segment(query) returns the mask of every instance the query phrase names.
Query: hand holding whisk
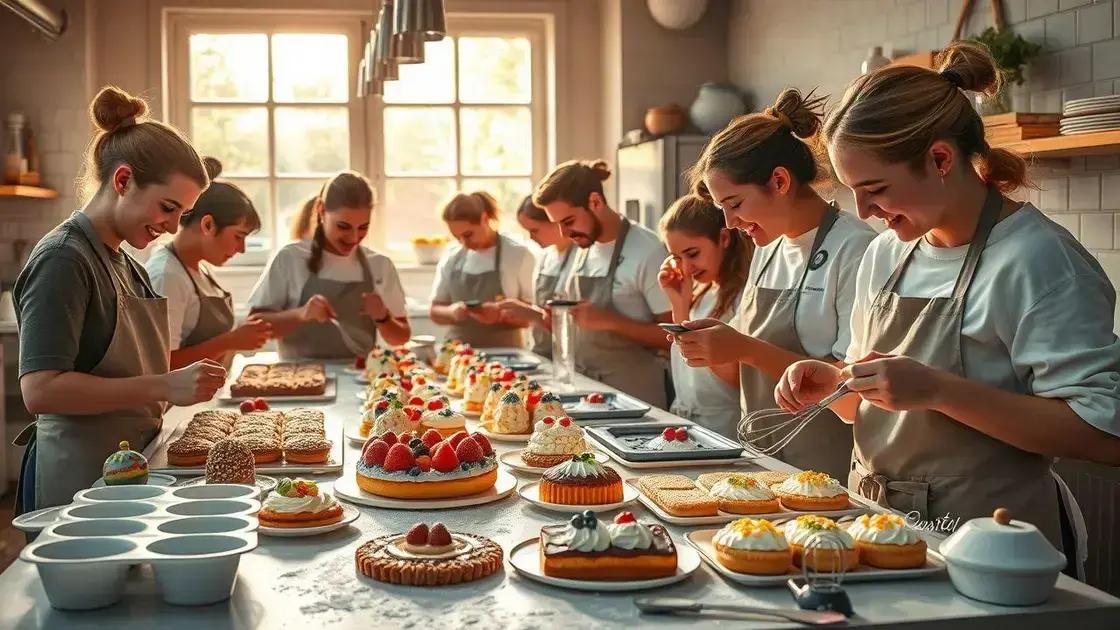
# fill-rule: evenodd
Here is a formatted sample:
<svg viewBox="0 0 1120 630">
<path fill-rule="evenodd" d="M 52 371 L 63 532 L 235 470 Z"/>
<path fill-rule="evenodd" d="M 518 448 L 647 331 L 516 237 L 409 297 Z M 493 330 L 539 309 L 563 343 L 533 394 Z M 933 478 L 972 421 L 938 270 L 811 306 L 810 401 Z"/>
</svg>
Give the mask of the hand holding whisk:
<svg viewBox="0 0 1120 630">
<path fill-rule="evenodd" d="M 742 419 L 738 427 L 738 437 L 741 444 L 761 455 L 773 455 L 790 443 L 811 421 L 838 399 L 849 393 L 848 381 L 843 381 L 835 391 L 819 401 L 794 414 L 782 409 L 765 409 L 752 412 Z"/>
</svg>

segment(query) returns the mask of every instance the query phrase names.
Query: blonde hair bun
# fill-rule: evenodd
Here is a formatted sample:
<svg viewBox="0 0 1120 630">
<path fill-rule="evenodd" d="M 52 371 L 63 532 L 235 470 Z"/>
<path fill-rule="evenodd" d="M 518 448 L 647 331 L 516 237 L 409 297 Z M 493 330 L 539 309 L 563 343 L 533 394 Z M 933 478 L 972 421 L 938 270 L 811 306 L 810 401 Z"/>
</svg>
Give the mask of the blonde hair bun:
<svg viewBox="0 0 1120 630">
<path fill-rule="evenodd" d="M 116 130 L 128 118 L 139 119 L 148 113 L 148 105 L 143 99 L 137 98 L 114 86 L 105 86 L 96 96 L 90 106 L 90 115 L 97 127 L 103 131 L 109 132 Z"/>
<path fill-rule="evenodd" d="M 998 92 L 1002 84 L 1002 77 L 989 51 L 982 45 L 970 42 L 956 41 L 947 46 L 939 55 L 936 61 L 936 67 L 943 76 L 951 73 L 958 87 L 964 90 L 980 93 L 991 96 Z"/>
<path fill-rule="evenodd" d="M 792 132 L 799 138 L 806 139 L 813 137 L 820 129 L 822 125 L 823 107 L 826 97 L 816 97 L 812 91 L 804 95 L 798 90 L 793 88 L 788 88 L 777 97 L 771 109 L 784 115 L 783 123 L 787 122 Z"/>
</svg>

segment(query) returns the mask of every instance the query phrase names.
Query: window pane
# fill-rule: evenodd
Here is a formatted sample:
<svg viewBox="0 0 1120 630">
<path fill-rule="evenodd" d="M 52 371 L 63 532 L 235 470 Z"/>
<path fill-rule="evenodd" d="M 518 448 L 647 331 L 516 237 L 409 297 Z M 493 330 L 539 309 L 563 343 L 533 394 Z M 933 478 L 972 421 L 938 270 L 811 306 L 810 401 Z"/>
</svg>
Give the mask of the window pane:
<svg viewBox="0 0 1120 630">
<path fill-rule="evenodd" d="M 189 57 L 191 96 L 192 100 L 209 101 L 241 101 L 262 102 L 268 99 L 268 72 L 267 35 L 260 34 L 194 34 L 189 37 Z"/>
<path fill-rule="evenodd" d="M 406 64 L 399 67 L 399 80 L 384 83 L 384 103 L 408 103 L 435 104 L 450 103 L 454 101 L 454 49 L 453 38 L 446 37 L 438 42 L 426 42 L 425 47 L 425 61 L 421 64 Z"/>
<path fill-rule="evenodd" d="M 246 254 L 234 256 L 227 264 L 233 265 L 247 264 L 251 261 L 255 261 L 259 256 L 253 256 L 253 252 L 269 252 L 272 248 L 272 235 L 273 237 L 271 206 L 269 199 L 269 184 L 267 180 L 240 180 L 230 179 L 226 181 L 239 187 L 251 200 L 261 219 L 261 229 L 249 235 L 246 241 Z"/>
<path fill-rule="evenodd" d="M 191 113 L 191 138 L 201 154 L 218 158 L 223 163 L 223 174 L 229 176 L 265 176 L 269 174 L 268 158 L 267 109 L 263 107 L 213 107 L 195 106 Z"/>
<path fill-rule="evenodd" d="M 348 38 L 341 34 L 275 34 L 272 39 L 273 83 L 273 99 L 278 102 L 346 102 L 348 98 Z"/>
<path fill-rule="evenodd" d="M 284 244 L 296 239 L 292 239 L 291 231 L 294 219 L 304 205 L 311 197 L 319 194 L 325 180 L 280 180 L 277 184 L 277 198 L 276 231 L 278 244 Z"/>
<path fill-rule="evenodd" d="M 454 112 L 451 108 L 437 107 L 414 108 L 398 107 L 388 107 L 384 109 L 385 171 L 388 176 L 454 175 L 456 171 L 456 142 Z"/>
<path fill-rule="evenodd" d="M 459 79 L 460 101 L 467 103 L 531 103 L 531 48 L 529 40 L 525 38 L 484 37 L 460 37 L 459 42 Z"/>
<path fill-rule="evenodd" d="M 412 259 L 414 255 L 410 239 L 419 236 L 448 236 L 446 225 L 436 216 L 440 208 L 455 193 L 455 179 L 387 179 L 386 184 L 386 200 L 374 211 L 385 213 L 381 223 L 384 227 L 385 242 L 391 256 L 400 259 Z"/>
<path fill-rule="evenodd" d="M 462 131 L 462 174 L 467 175 L 529 175 L 532 171 L 532 127 L 529 107 L 463 107 L 460 111 Z"/>
<path fill-rule="evenodd" d="M 468 178 L 463 180 L 463 191 L 470 192 L 481 190 L 489 193 L 496 198 L 501 211 L 500 218 L 501 230 L 520 237 L 525 235 L 516 220 L 516 211 L 524 197 L 532 192 L 532 181 L 527 178 Z"/>
<path fill-rule="evenodd" d="M 327 175 L 349 168 L 349 143 L 348 112 L 345 107 L 327 107 L 303 108 L 277 107 L 275 111 L 276 167 L 277 174 L 302 175 Z"/>
</svg>

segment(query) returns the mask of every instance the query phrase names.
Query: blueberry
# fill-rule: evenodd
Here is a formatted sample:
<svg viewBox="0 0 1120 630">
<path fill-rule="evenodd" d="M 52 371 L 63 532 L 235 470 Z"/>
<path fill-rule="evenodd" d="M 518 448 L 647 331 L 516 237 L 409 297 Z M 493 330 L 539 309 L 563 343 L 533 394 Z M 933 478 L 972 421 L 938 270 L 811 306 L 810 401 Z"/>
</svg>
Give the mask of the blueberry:
<svg viewBox="0 0 1120 630">
<path fill-rule="evenodd" d="M 461 470 L 465 471 L 469 470 L 470 466 L 471 465 L 467 462 L 463 462 L 460 466 Z"/>
<path fill-rule="evenodd" d="M 422 444 L 421 444 L 417 446 L 412 446 L 412 450 L 414 457 L 417 457 L 427 455 L 431 455 L 428 447 Z"/>
<path fill-rule="evenodd" d="M 411 476 L 418 476 L 421 472 L 420 468 L 416 466 L 413 466 L 407 473 Z"/>
<path fill-rule="evenodd" d="M 419 445 L 423 445 L 423 441 L 419 438 L 413 438 L 408 444 L 409 447 L 414 449 L 415 448 Z"/>
</svg>

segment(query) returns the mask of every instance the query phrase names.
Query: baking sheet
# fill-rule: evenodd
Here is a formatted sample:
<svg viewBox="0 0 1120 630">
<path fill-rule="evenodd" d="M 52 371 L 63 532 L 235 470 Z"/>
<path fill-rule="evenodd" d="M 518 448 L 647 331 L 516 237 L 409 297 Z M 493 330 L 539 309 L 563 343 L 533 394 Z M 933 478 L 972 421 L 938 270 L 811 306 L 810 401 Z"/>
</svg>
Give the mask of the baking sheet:
<svg viewBox="0 0 1120 630">
<path fill-rule="evenodd" d="M 633 397 L 621 392 L 611 392 L 607 391 L 599 392 L 605 397 L 604 405 L 594 405 L 584 402 L 583 398 L 593 391 L 578 391 L 568 393 L 554 392 L 560 398 L 565 410 L 573 419 L 584 420 L 603 420 L 627 418 L 642 418 L 652 409 L 649 405 Z"/>
<path fill-rule="evenodd" d="M 666 428 L 672 425 L 630 425 L 591 427 L 586 429 L 590 436 L 622 461 L 642 463 L 682 460 L 692 460 L 715 461 L 740 459 L 744 454 L 741 445 L 700 425 L 685 425 L 690 437 L 702 447 L 691 451 L 654 451 L 638 449 L 635 445 L 656 437 Z"/>
</svg>

